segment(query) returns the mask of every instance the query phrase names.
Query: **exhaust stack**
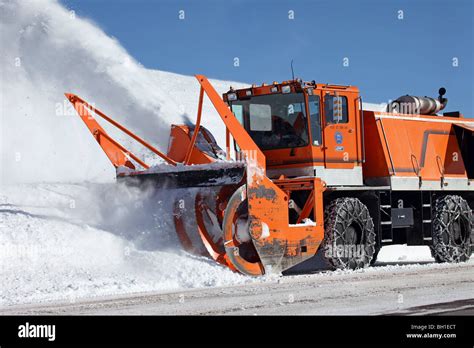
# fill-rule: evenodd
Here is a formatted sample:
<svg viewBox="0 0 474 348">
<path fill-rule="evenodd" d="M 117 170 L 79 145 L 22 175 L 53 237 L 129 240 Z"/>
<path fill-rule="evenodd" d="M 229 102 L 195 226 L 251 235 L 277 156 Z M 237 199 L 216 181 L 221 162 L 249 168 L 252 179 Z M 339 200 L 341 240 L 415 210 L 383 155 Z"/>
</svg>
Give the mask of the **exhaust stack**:
<svg viewBox="0 0 474 348">
<path fill-rule="evenodd" d="M 436 113 L 442 110 L 446 107 L 448 99 L 443 97 L 447 90 L 443 87 L 439 89 L 439 95 L 437 99 L 425 96 L 425 97 L 414 96 L 408 95 L 402 96 L 397 99 L 391 103 L 387 107 L 387 112 L 396 113 L 410 114 L 429 115 L 436 115 Z"/>
</svg>

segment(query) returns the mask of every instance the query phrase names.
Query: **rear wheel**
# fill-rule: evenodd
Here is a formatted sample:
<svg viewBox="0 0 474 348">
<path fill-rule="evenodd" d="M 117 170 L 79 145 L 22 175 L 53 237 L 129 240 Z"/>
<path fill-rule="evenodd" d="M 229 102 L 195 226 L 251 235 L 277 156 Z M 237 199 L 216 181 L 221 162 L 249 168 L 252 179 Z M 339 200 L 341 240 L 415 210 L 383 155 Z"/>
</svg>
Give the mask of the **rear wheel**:
<svg viewBox="0 0 474 348">
<path fill-rule="evenodd" d="M 367 267 L 370 263 L 374 255 L 376 246 L 375 237 L 374 226 L 367 207 L 358 198 L 339 198 L 332 201 L 325 209 L 325 236 L 320 250 L 321 256 L 329 268 L 336 269 L 355 269 Z"/>
<path fill-rule="evenodd" d="M 470 241 L 472 226 L 472 212 L 466 200 L 459 196 L 455 195 L 447 195 L 436 200 L 433 215 L 433 231 L 432 229 L 433 244 L 431 248 L 433 256 L 437 262 L 463 262 L 469 260 L 471 252 Z"/>
</svg>

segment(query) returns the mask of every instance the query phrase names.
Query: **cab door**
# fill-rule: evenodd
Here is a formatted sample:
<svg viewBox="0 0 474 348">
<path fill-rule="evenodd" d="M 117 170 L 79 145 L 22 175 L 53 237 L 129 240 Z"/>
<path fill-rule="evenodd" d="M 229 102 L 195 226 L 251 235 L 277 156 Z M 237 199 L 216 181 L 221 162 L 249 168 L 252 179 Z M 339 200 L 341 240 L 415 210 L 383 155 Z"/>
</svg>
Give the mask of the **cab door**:
<svg viewBox="0 0 474 348">
<path fill-rule="evenodd" d="M 324 141 L 324 154 L 325 168 L 352 169 L 358 160 L 357 141 L 355 111 L 350 109 L 350 105 L 355 108 L 355 103 L 349 101 L 347 96 L 334 91 L 323 91 L 322 99 L 323 119 L 324 123 L 323 127 Z"/>
</svg>

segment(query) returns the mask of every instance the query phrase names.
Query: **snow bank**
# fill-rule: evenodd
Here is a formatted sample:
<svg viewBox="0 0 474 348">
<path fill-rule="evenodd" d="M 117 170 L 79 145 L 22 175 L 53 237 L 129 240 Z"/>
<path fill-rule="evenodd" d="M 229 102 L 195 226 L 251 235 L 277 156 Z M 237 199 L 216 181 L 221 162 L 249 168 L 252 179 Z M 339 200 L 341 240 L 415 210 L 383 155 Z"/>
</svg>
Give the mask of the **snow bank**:
<svg viewBox="0 0 474 348">
<path fill-rule="evenodd" d="M 428 246 L 418 246 L 396 245 L 392 245 L 390 246 L 386 246 L 381 249 L 376 260 L 380 263 L 402 263 L 407 261 L 412 262 L 433 262 L 435 261 Z"/>
<path fill-rule="evenodd" d="M 50 301 L 75 301 L 83 297 L 115 295 L 148 291 L 165 291 L 199 287 L 218 286 L 248 282 L 252 279 L 232 272 L 209 259 L 190 255 L 179 249 L 176 234 L 168 227 L 170 216 L 165 198 L 119 185 L 106 184 L 73 185 L 53 184 L 12 186 L 4 189 L 0 197 L 0 307 L 23 303 Z"/>
<path fill-rule="evenodd" d="M 196 116 L 198 96 L 198 84 L 194 77 L 149 70 L 137 63 L 114 38 L 109 37 L 91 22 L 77 17 L 53 0 L 0 0 L 0 25 L 2 53 L 0 63 L 2 84 L 1 91 L 1 171 L 0 183 L 54 181 L 111 180 L 114 176 L 114 170 L 64 96 L 64 92 L 71 92 L 79 95 L 163 150 L 167 148 L 170 123 L 192 123 Z M 205 124 L 217 137 L 217 142 L 223 142 L 220 122 L 212 122 L 218 116 L 207 102 L 204 108 Z M 220 93 L 227 90 L 231 84 L 238 88 L 242 84 L 218 81 L 212 81 Z M 132 145 L 132 150 L 145 157 L 143 149 Z M 129 141 L 122 141 L 129 147 Z"/>
</svg>

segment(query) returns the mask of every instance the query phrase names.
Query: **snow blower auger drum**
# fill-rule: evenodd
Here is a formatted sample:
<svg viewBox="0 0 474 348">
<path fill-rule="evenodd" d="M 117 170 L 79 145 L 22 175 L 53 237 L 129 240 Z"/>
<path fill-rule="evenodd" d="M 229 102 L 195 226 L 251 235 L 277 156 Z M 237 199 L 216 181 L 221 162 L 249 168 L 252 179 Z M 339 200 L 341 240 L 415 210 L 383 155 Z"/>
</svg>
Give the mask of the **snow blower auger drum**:
<svg viewBox="0 0 474 348">
<path fill-rule="evenodd" d="M 310 271 L 316 269 L 317 258 L 322 257 L 331 268 L 350 269 L 366 267 L 374 263 L 381 246 L 393 244 L 428 245 L 434 249 L 437 262 L 460 262 L 469 259 L 472 247 L 472 208 L 474 204 L 474 123 L 456 113 L 448 113 L 441 117 L 435 114 L 446 107 L 445 89 L 440 89 L 439 99 L 404 96 L 403 102 L 414 102 L 427 107 L 415 108 L 421 114 L 402 114 L 364 110 L 358 87 L 305 82 L 299 79 L 235 90 L 231 89 L 221 97 L 203 75 L 196 75 L 200 88 L 196 125 L 172 125 L 167 154 L 162 152 L 76 95 L 65 94 L 117 170 L 117 179 L 131 185 L 151 186 L 158 190 L 173 190 L 173 218 L 177 235 L 184 249 L 195 254 L 209 256 L 220 264 L 247 275 L 255 276 L 289 270 L 318 254 L 313 260 L 302 265 Z M 98 124 L 93 115 L 102 118 L 160 157 L 164 163 L 151 167 L 116 141 Z M 225 126 L 225 152 L 220 148 L 213 136 L 201 123 L 204 96 L 209 99 Z"/>
</svg>

